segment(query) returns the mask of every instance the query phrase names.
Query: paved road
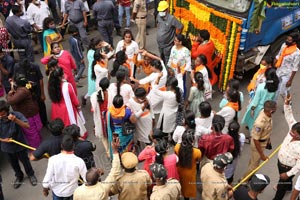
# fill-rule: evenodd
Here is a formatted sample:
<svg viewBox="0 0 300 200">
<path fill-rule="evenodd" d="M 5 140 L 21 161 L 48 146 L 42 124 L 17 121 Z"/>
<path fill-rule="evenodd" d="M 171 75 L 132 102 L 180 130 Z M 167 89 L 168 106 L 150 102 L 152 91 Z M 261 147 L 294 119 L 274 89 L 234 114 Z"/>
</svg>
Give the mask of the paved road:
<svg viewBox="0 0 300 200">
<path fill-rule="evenodd" d="M 29 182 L 28 178 L 25 178 L 24 183 L 19 189 L 13 189 L 12 183 L 14 179 L 13 171 L 7 161 L 6 156 L 1 154 L 0 164 L 2 177 L 3 177 L 3 190 L 6 200 L 11 200 L 22 199 L 26 200 L 37 199 L 52 199 L 51 195 L 47 198 L 42 195 L 42 185 L 40 184 L 34 187 Z M 110 168 L 110 164 L 105 155 L 102 144 L 93 134 L 93 122 L 92 115 L 90 111 L 90 103 L 88 103 L 83 109 L 87 124 L 86 125 L 89 135 L 88 139 L 97 145 L 97 149 L 94 154 L 97 167 L 103 167 L 106 171 L 106 175 Z M 274 121 L 272 138 L 273 150 L 280 144 L 287 133 L 288 129 L 287 124 L 285 121 L 283 113 L 283 103 L 281 99 L 278 105 L 278 109 L 274 116 Z M 272 188 L 275 184 L 278 178 L 278 173 L 276 164 L 277 162 L 277 156 L 274 156 L 259 172 L 269 175 L 271 179 L 271 183 L 259 197 L 262 200 L 268 200 L 272 199 L 275 193 Z M 237 170 L 235 174 L 235 181 L 241 177 L 247 168 L 249 158 L 250 146 L 246 143 L 238 164 Z M 293 96 L 293 105 L 295 118 L 300 120 L 300 107 L 298 103 L 299 101 L 300 87 L 298 87 L 300 77 L 299 72 L 295 78 L 293 88 L 291 93 Z M 42 182 L 47 166 L 47 160 L 44 159 L 40 161 L 32 162 L 33 167 L 38 180 Z M 158 53 L 156 42 L 156 28 L 151 28 L 147 37 L 147 49 L 153 52 Z M 249 81 L 249 77 L 246 77 L 241 84 L 242 91 L 244 92 L 245 100 L 241 113 L 241 118 L 246 110 L 248 99 L 246 91 L 246 85 Z M 221 92 L 216 91 L 213 96 L 211 103 L 215 111 L 219 111 L 218 104 L 222 96 Z M 87 82 L 85 79 L 80 82 L 86 86 L 78 89 L 79 98 L 87 92 Z M 44 128 L 42 131 L 43 139 L 49 136 L 48 130 Z M 68 50 L 68 36 L 67 35 L 62 45 Z M 51 104 L 48 97 L 46 101 L 48 111 L 48 115 L 50 114 L 49 109 Z M 121 38 L 114 35 L 114 39 L 115 45 Z M 91 31 L 90 37 L 94 36 L 99 33 L 96 31 Z M 42 55 L 36 55 L 36 61 L 39 61 Z M 149 25 L 154 26 L 153 19 L 150 19 Z M 136 30 L 135 24 L 132 29 L 135 36 Z M 243 126 L 241 132 L 248 133 Z M 289 194 L 285 196 L 285 200 L 289 199 Z M 47 81 L 45 77 L 45 81 L 47 86 Z M 139 164 L 140 168 L 143 164 Z M 40 69 L 43 69 L 42 64 Z M 266 154 L 269 155 L 270 151 Z"/>
</svg>

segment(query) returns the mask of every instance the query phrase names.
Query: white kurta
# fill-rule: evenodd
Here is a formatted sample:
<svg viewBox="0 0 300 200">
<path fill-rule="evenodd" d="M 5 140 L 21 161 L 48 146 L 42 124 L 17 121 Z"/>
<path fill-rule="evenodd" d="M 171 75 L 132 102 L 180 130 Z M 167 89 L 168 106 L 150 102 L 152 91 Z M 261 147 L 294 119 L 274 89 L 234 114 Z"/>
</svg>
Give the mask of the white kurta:
<svg viewBox="0 0 300 200">
<path fill-rule="evenodd" d="M 195 136 L 201 137 L 201 135 L 203 135 L 211 133 L 211 130 L 212 120 L 214 116 L 213 112 L 211 112 L 210 116 L 206 118 L 201 118 L 199 117 L 195 118 L 195 122 L 196 126 L 195 131 Z"/>
<path fill-rule="evenodd" d="M 108 77 L 108 69 L 104 67 L 102 67 L 98 64 L 96 64 L 94 68 L 94 70 L 96 77 L 95 86 L 96 84 L 96 90 L 98 91 L 100 88 L 99 84 L 102 78 L 103 79 L 104 77 Z"/>
<path fill-rule="evenodd" d="M 93 119 L 95 127 L 95 136 L 99 138 L 102 138 L 102 128 L 101 113 L 99 104 L 97 99 L 98 91 L 95 91 L 90 97 L 91 105 L 93 112 Z"/>
<path fill-rule="evenodd" d="M 139 48 L 137 42 L 136 43 L 133 39 L 128 47 L 127 45 L 126 48 L 125 52 L 128 58 L 128 60 L 130 64 L 132 70 L 131 71 L 131 75 L 129 76 L 133 76 L 134 63 L 133 60 L 135 54 L 138 54 Z M 123 50 L 124 44 L 124 40 L 122 40 L 118 42 L 116 49 L 116 53 L 121 50 Z"/>
<path fill-rule="evenodd" d="M 204 84 L 206 99 L 211 99 L 212 97 L 212 86 L 209 79 L 208 72 L 206 68 L 204 68 L 196 72 L 201 72 L 203 76 Z"/>
<path fill-rule="evenodd" d="M 146 143 L 150 143 L 150 141 L 148 138 L 148 136 L 152 130 L 152 120 L 154 119 L 154 115 L 150 105 L 150 110 L 146 109 L 144 110 L 146 111 L 142 111 L 143 103 L 141 104 L 135 101 L 132 97 L 129 101 L 129 106 L 134 115 L 141 115 L 139 116 L 135 116 L 137 117 L 136 128 L 136 132 L 134 136 L 135 141 L 140 141 Z"/>
<path fill-rule="evenodd" d="M 176 117 L 178 109 L 178 103 L 176 100 L 176 95 L 174 92 L 170 91 L 161 91 L 158 89 L 158 85 L 154 85 L 153 89 L 155 94 L 162 97 L 163 98 L 163 102 L 162 109 L 160 113 L 159 119 L 157 123 L 157 128 L 163 127 L 162 131 L 165 133 L 170 133 L 174 131 L 176 126 Z"/>
<path fill-rule="evenodd" d="M 152 89 L 147 96 L 148 98 L 154 113 L 157 114 L 159 114 L 162 108 L 163 98 L 155 93 L 154 93 L 153 89 Z M 152 88 L 154 87 L 156 81 L 159 74 L 160 73 L 153 72 L 148 76 L 140 80 L 139 79 L 139 84 L 145 84 L 150 83 Z M 167 79 L 167 72 L 163 63 L 163 61 L 161 61 L 163 68 L 162 73 L 163 71 L 163 76 L 161 77 L 159 82 L 158 84 L 158 88 L 164 87 L 166 83 Z"/>
<path fill-rule="evenodd" d="M 225 120 L 225 125 L 222 131 L 222 133 L 227 134 L 228 132 L 228 127 L 229 125 L 233 120 L 235 116 L 236 112 L 234 109 L 228 106 L 223 107 L 218 113 L 215 114 L 217 114 L 223 116 Z"/>
<path fill-rule="evenodd" d="M 125 83 L 126 84 L 122 84 L 120 88 L 120 95 L 123 97 L 124 105 L 126 105 L 128 106 L 129 99 L 133 97 L 134 97 L 134 93 L 131 86 L 130 85 Z M 111 97 L 108 101 L 108 109 L 112 104 L 113 99 L 117 94 L 117 84 L 115 83 L 111 83 L 108 89 L 109 89 Z"/>
<path fill-rule="evenodd" d="M 177 69 L 173 67 L 174 63 L 177 67 L 178 63 L 182 68 L 184 65 L 184 71 L 191 71 L 191 59 L 190 50 L 185 47 L 183 47 L 179 49 L 177 49 L 175 45 L 174 45 L 171 50 L 170 57 L 167 66 L 169 66 L 174 71 L 175 75 L 178 80 L 178 87 L 183 91 L 184 91 L 184 87 L 183 76 L 178 77 Z M 181 73 L 183 73 L 182 71 Z"/>
</svg>

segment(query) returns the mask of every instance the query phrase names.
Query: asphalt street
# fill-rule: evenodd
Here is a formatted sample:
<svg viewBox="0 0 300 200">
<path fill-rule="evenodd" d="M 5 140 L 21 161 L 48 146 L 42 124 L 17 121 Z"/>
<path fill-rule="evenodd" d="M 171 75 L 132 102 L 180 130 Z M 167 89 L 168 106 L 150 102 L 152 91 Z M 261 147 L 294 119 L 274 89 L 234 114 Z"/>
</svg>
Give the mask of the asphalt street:
<svg viewBox="0 0 300 200">
<path fill-rule="evenodd" d="M 42 182 L 47 166 L 47 159 L 32 162 L 35 174 L 39 182 L 38 186 L 32 187 L 27 176 L 24 180 L 24 184 L 19 189 L 14 189 L 12 183 L 15 180 L 14 173 L 9 164 L 5 155 L 6 154 L 1 154 L 0 165 L 1 172 L 3 179 L 2 185 L 4 194 L 6 200 L 13 200 L 22 199 L 26 200 L 37 199 L 41 200 L 52 199 L 51 193 L 48 197 L 43 197 L 41 180 Z M 88 101 L 87 105 L 83 107 L 83 111 L 86 121 L 86 127 L 89 133 L 88 139 L 96 144 L 97 148 L 94 154 L 97 167 L 101 167 L 105 169 L 105 174 L 103 178 L 106 176 L 110 169 L 111 165 L 105 154 L 102 144 L 93 134 L 93 120 L 90 108 L 90 102 Z M 273 150 L 280 144 L 288 132 L 288 127 L 283 114 L 283 101 L 280 99 L 278 103 L 278 108 L 273 117 L 273 130 L 271 138 Z M 278 182 L 277 158 L 277 154 L 258 172 L 268 175 L 271 179 L 271 183 L 259 197 L 262 200 L 271 200 L 274 196 L 275 192 L 272 187 Z M 247 168 L 250 155 L 250 144 L 245 144 L 243 151 L 239 160 L 234 179 L 235 183 L 243 174 Z M 300 120 L 300 104 L 298 103 L 300 99 L 300 91 L 299 82 L 300 76 L 298 72 L 294 80 L 291 93 L 293 97 L 293 108 L 295 118 Z M 149 15 L 149 24 L 151 27 L 148 31 L 146 49 L 157 54 L 158 50 L 156 40 L 156 29 L 154 26 L 153 15 Z M 241 83 L 241 89 L 244 94 L 245 99 L 239 121 L 241 119 L 247 107 L 249 98 L 246 90 L 246 86 L 249 81 L 249 75 L 247 75 Z M 219 108 L 218 106 L 223 94 L 216 89 L 211 103 L 214 110 L 218 112 Z M 78 99 L 87 92 L 87 79 L 84 79 L 79 82 L 85 87 L 78 88 Z M 44 74 L 44 66 L 39 61 L 43 54 L 37 54 L 35 57 L 36 62 L 39 63 L 42 71 Z M 50 116 L 50 111 L 51 103 L 48 97 L 47 90 L 45 90 L 47 96 L 46 103 L 48 112 L 48 116 Z M 66 35 L 63 44 L 64 49 L 69 49 L 68 39 L 69 35 Z M 46 128 L 43 128 L 42 133 L 43 138 L 47 138 L 50 133 Z M 91 38 L 99 33 L 95 29 L 89 33 L 89 37 Z M 116 44 L 122 38 L 114 34 L 114 43 Z M 135 36 L 136 34 L 136 25 L 132 24 L 132 30 Z M 242 126 L 241 131 L 247 135 L 250 133 Z M 44 77 L 45 89 L 47 86 L 47 77 Z M 267 155 L 271 154 L 272 150 L 265 150 L 266 154 Z M 143 77 L 143 73 L 136 76 L 139 78 Z M 284 199 L 289 199 L 289 192 Z M 142 168 L 142 163 L 140 163 L 138 168 Z M 36 50 L 40 46 L 35 46 Z M 87 74 L 87 68 L 84 73 Z M 110 69 L 113 67 L 110 64 Z M 295 182 L 297 176 L 294 179 Z"/>
</svg>

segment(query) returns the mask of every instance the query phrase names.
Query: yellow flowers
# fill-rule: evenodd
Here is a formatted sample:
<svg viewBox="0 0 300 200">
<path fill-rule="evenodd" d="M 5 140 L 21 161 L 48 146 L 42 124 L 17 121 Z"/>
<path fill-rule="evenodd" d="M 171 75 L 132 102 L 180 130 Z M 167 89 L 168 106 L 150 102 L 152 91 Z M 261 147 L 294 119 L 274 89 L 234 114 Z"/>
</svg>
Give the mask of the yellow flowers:
<svg viewBox="0 0 300 200">
<path fill-rule="evenodd" d="M 28 82 L 25 86 L 27 90 L 28 88 L 28 90 L 32 88 L 32 85 L 29 83 Z"/>
<path fill-rule="evenodd" d="M 208 7 L 201 3 L 196 0 L 180 0 L 184 2 L 180 4 L 175 0 L 171 0 L 170 3 L 172 7 L 171 11 L 175 10 L 174 11 L 173 15 L 179 19 L 184 25 L 183 33 L 190 32 L 191 39 L 195 37 L 191 34 L 196 34 L 198 30 L 203 29 L 207 29 L 210 33 L 210 38 L 214 43 L 216 50 L 221 53 L 223 58 L 221 66 L 221 72 L 219 78 L 219 87 L 221 90 L 225 90 L 227 86 L 228 79 L 232 78 L 234 73 L 240 40 L 240 34 L 239 32 L 241 29 L 242 20 L 235 17 Z"/>
</svg>

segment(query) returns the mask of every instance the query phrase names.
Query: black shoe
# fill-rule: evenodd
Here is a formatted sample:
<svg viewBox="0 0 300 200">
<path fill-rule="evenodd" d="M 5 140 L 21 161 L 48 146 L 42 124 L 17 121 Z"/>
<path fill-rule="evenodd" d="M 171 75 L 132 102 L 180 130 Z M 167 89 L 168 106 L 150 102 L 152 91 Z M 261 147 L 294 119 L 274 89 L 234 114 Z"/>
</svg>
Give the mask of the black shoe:
<svg viewBox="0 0 300 200">
<path fill-rule="evenodd" d="M 29 176 L 29 179 L 32 186 L 36 186 L 37 184 L 37 177 L 36 179 L 35 175 L 31 175 L 33 176 Z"/>
<path fill-rule="evenodd" d="M 19 177 L 16 177 L 16 178 L 13 184 L 14 188 L 15 189 L 19 188 L 23 183 L 23 178 Z"/>
</svg>

